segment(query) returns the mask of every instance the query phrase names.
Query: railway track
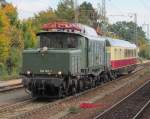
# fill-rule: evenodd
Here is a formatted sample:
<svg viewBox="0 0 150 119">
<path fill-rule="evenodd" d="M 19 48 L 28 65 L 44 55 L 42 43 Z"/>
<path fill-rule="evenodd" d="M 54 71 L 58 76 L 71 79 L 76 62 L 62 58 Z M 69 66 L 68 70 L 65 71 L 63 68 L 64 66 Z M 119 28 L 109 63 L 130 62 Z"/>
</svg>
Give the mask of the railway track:
<svg viewBox="0 0 150 119">
<path fill-rule="evenodd" d="M 57 110 L 55 109 L 62 104 L 67 102 L 68 101 L 74 101 L 74 99 L 80 97 L 82 95 L 89 93 L 89 91 L 91 92 L 96 89 L 100 87 L 95 87 L 97 88 L 93 88 L 80 93 L 73 96 L 67 97 L 68 98 L 52 101 L 53 102 L 43 103 L 39 102 L 35 103 L 34 100 L 31 99 L 17 104 L 3 108 L 1 109 L 0 107 L 0 119 L 10 119 L 8 118 L 16 119 L 21 118 L 21 119 L 29 117 L 33 114 L 38 113 L 39 113 L 43 110 L 48 110 L 46 109 L 55 110 L 53 109 Z M 40 103 L 40 107 L 39 105 L 38 103 Z"/>
<path fill-rule="evenodd" d="M 63 106 L 66 105 L 67 107 L 71 106 L 68 104 L 70 103 L 68 102 L 73 103 L 77 100 L 76 99 L 83 95 L 85 95 L 89 93 L 90 92 L 94 92 L 94 91 L 102 86 L 107 85 L 107 83 L 103 84 L 105 85 L 101 85 L 95 88 L 90 89 L 75 95 L 76 96 L 71 96 L 64 99 L 56 100 L 49 102 L 37 102 L 33 100 L 27 100 L 23 102 L 17 103 L 13 105 L 5 107 L 6 108 L 0 108 L 0 119 L 6 119 L 10 118 L 15 119 L 21 118 L 22 119 L 27 119 L 31 117 L 33 115 L 40 114 L 38 113 L 43 112 L 44 109 L 46 113 L 47 111 L 45 110 L 49 110 L 52 114 L 52 112 L 56 114 L 57 113 L 62 110 L 63 110 Z M 143 69 L 143 67 L 139 67 L 136 71 L 131 74 L 130 75 L 130 76 L 137 72 Z M 129 77 L 129 76 L 123 76 L 119 78 L 118 79 Z M 61 109 L 61 105 L 63 105 L 62 107 Z"/>
<path fill-rule="evenodd" d="M 20 99 L 17 99 L 14 101 L 3 104 L 0 105 L 0 110 L 7 109 L 5 108 L 10 108 L 11 106 L 16 105 L 22 102 L 24 102 L 32 98 L 24 97 Z"/>
<path fill-rule="evenodd" d="M 20 82 L 19 84 L 12 85 L 1 87 L 0 88 L 0 93 L 3 93 L 9 91 L 18 89 L 23 88 L 23 86 Z"/>
<path fill-rule="evenodd" d="M 145 114 L 148 109 L 150 105 L 150 99 L 143 107 L 133 118 L 134 119 L 144 119 L 143 115 L 144 117 L 145 115 Z M 149 116 L 148 114 L 147 116 Z"/>
<path fill-rule="evenodd" d="M 46 102 L 41 102 L 35 101 L 32 99 L 27 99 L 27 100 L 20 102 L 18 102 L 18 103 L 6 106 L 3 108 L 1 106 L 0 111 L 0 119 L 7 119 L 12 118 L 17 115 L 23 114 L 29 111 L 35 109 L 33 108 L 38 108 L 44 105 Z"/>
<path fill-rule="evenodd" d="M 50 109 L 54 109 L 55 107 L 60 105 L 65 102 L 71 100 L 69 101 L 73 100 L 73 99 L 78 97 L 89 92 L 89 91 L 93 91 L 94 89 L 95 88 L 91 89 L 90 89 L 83 92 L 75 95 L 76 96 L 71 96 L 64 99 L 56 100 L 53 102 L 54 101 L 50 102 L 46 103 L 46 104 L 42 102 L 43 103 L 39 102 L 34 102 L 34 100 L 30 99 L 23 102 L 17 103 L 13 105 L 2 108 L 0 108 L 0 119 L 6 119 L 11 118 L 15 119 L 27 117 L 33 114 L 33 113 L 37 113 L 41 111 L 42 110 Z"/>
<path fill-rule="evenodd" d="M 113 105 L 113 106 L 106 110 L 102 113 L 95 117 L 94 119 L 134 119 L 132 118 L 137 119 L 141 116 L 143 112 L 148 106 L 150 102 L 150 91 L 149 93 L 150 87 L 150 80 L 148 81 L 143 85 L 133 92 L 123 99 L 117 103 Z"/>
</svg>

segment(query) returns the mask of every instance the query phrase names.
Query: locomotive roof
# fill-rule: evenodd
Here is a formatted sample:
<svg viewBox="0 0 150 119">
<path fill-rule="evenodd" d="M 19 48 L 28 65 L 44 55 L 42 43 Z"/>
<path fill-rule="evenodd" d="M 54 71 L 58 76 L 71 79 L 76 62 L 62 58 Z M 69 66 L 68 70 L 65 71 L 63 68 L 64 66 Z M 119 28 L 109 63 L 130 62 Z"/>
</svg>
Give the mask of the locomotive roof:
<svg viewBox="0 0 150 119">
<path fill-rule="evenodd" d="M 108 40 L 111 46 L 118 47 L 131 48 L 137 48 L 137 46 L 136 45 L 129 42 L 125 40 L 113 39 L 109 38 L 106 40 Z"/>
<path fill-rule="evenodd" d="M 51 23 L 52 22 L 45 24 L 44 24 L 42 28 L 42 30 L 49 32 L 58 32 L 71 33 L 78 34 L 82 35 L 86 37 L 86 36 L 89 37 L 87 36 L 94 37 L 98 37 L 98 35 L 94 28 L 93 28 L 89 26 L 78 23 L 74 23 L 62 22 L 57 22 Z"/>
<path fill-rule="evenodd" d="M 82 30 L 81 33 L 83 33 L 85 35 L 89 36 L 98 37 L 98 35 L 94 28 L 93 28 L 89 26 L 78 23 L 77 24 L 81 29 Z"/>
</svg>

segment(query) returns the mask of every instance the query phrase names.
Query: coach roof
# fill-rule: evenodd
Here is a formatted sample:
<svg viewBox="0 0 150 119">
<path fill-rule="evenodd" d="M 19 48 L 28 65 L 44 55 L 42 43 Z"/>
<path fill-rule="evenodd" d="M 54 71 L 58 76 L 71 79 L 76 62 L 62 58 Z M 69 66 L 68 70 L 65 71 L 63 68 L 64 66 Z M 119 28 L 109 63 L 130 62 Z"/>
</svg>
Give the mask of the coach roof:
<svg viewBox="0 0 150 119">
<path fill-rule="evenodd" d="M 125 40 L 113 39 L 107 38 L 107 39 L 109 42 L 111 46 L 118 47 L 131 48 L 137 48 L 137 46 L 136 45 L 129 42 Z"/>
</svg>

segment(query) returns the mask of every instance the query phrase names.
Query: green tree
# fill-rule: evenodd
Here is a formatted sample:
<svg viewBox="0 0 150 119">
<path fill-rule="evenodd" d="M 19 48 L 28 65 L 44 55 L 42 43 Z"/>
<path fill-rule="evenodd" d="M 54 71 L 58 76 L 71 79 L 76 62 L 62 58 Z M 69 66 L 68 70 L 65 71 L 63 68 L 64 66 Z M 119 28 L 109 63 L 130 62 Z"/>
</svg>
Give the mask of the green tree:
<svg viewBox="0 0 150 119">
<path fill-rule="evenodd" d="M 32 24 L 32 29 L 36 32 L 38 32 L 43 24 L 50 22 L 56 21 L 57 19 L 57 17 L 54 11 L 50 8 L 48 10 L 39 12 L 38 14 L 34 14 L 36 15 L 32 18 L 27 20 L 26 22 L 29 22 L 29 20 Z"/>
<path fill-rule="evenodd" d="M 2 9 L 0 9 L 0 62 L 4 63 L 6 60 L 9 54 L 9 53 L 10 45 L 9 47 L 10 41 L 10 37 L 9 32 L 10 26 L 8 17 L 7 17 Z"/>
<path fill-rule="evenodd" d="M 2 8 L 5 13 L 7 16 L 9 20 L 11 25 L 15 25 L 16 24 L 18 20 L 18 15 L 17 10 L 12 4 L 8 4 L 6 5 Z"/>
<path fill-rule="evenodd" d="M 90 2 L 83 2 L 79 7 L 79 22 L 85 24 L 95 27 L 94 26 L 97 24 L 98 14 Z"/>
<path fill-rule="evenodd" d="M 64 21 L 74 22 L 74 17 L 75 19 L 74 15 L 75 17 L 74 12 L 74 7 L 73 0 L 62 0 L 58 5 L 56 12 L 55 12 L 59 20 Z"/>
<path fill-rule="evenodd" d="M 26 22 L 23 22 L 21 27 L 22 29 L 24 42 L 24 46 L 25 50 L 27 48 L 32 48 L 36 46 L 36 35 L 34 31 L 32 26 L 32 22 L 28 21 L 29 22 L 24 21 Z"/>
<path fill-rule="evenodd" d="M 130 22 L 122 21 L 124 22 L 115 22 L 117 23 L 110 25 L 108 28 L 110 33 L 111 32 L 112 32 L 118 36 L 122 39 L 125 39 L 131 42 L 139 42 L 137 41 L 135 41 L 135 28 L 137 28 L 137 37 L 136 35 L 137 39 L 138 40 L 140 40 L 141 37 L 145 39 L 146 39 L 145 33 L 142 29 L 142 28 L 135 24 L 136 23 Z"/>
</svg>

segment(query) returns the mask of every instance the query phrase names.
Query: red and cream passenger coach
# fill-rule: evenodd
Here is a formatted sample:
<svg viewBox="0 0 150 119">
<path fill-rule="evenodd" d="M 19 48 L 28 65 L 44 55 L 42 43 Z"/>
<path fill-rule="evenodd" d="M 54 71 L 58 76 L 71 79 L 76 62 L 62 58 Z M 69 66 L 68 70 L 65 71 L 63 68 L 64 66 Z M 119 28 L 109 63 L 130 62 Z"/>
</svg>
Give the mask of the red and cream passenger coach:
<svg viewBox="0 0 150 119">
<path fill-rule="evenodd" d="M 112 70 L 118 70 L 120 71 L 122 69 L 127 71 L 130 72 L 134 70 L 137 64 L 138 53 L 138 49 L 136 45 L 124 40 L 120 40 L 116 39 L 117 40 L 112 39 L 108 39 L 108 41 L 110 45 L 109 49 L 110 53 L 110 58 L 111 66 Z"/>
</svg>

